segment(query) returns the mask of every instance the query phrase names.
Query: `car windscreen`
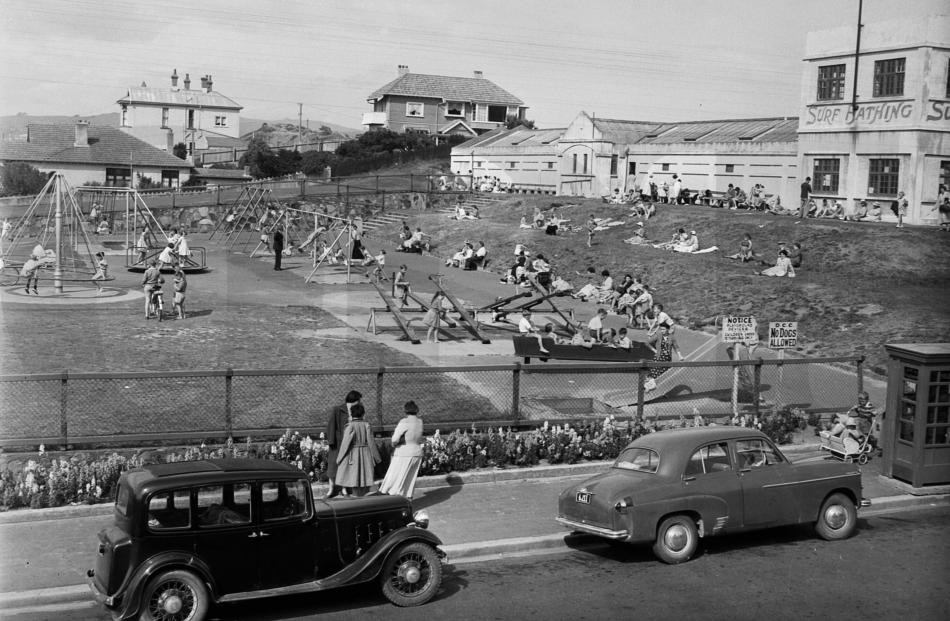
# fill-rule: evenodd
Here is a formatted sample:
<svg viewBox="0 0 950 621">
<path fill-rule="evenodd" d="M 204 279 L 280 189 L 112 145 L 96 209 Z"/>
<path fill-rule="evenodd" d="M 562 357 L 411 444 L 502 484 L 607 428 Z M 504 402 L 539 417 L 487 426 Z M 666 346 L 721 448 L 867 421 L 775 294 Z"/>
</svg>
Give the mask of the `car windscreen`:
<svg viewBox="0 0 950 621">
<path fill-rule="evenodd" d="M 614 464 L 615 468 L 651 473 L 655 473 L 658 467 L 659 457 L 658 453 L 650 449 L 637 447 L 628 447 L 622 451 Z"/>
</svg>

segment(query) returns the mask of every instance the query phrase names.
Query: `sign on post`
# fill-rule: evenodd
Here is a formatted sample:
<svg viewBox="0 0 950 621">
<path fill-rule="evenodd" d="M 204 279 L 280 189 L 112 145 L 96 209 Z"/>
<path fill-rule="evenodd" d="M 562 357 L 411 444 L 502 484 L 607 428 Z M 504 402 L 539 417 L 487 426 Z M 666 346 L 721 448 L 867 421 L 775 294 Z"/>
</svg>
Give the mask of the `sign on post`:
<svg viewBox="0 0 950 621">
<path fill-rule="evenodd" d="M 776 349 L 783 350 L 787 348 L 793 348 L 797 346 L 797 339 L 798 333 L 797 322 L 769 322 L 768 347 L 771 349 Z"/>
<path fill-rule="evenodd" d="M 758 342 L 757 324 L 754 316 L 739 317 L 733 316 L 727 316 L 723 318 L 722 335 L 723 342 L 733 343 L 754 342 Z"/>
</svg>

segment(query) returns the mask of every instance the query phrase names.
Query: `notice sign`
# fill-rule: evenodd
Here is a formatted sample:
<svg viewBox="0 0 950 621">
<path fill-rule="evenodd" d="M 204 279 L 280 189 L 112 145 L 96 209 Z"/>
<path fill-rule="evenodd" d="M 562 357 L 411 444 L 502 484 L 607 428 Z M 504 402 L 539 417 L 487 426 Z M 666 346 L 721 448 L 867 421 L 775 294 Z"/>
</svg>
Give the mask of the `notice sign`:
<svg viewBox="0 0 950 621">
<path fill-rule="evenodd" d="M 741 317 L 731 316 L 727 316 L 723 318 L 722 337 L 722 341 L 727 342 L 735 343 L 738 342 L 758 342 L 757 324 L 754 316 Z"/>
<path fill-rule="evenodd" d="M 781 349 L 796 347 L 798 333 L 797 322 L 769 322 L 769 329 L 768 347 L 771 349 Z"/>
</svg>

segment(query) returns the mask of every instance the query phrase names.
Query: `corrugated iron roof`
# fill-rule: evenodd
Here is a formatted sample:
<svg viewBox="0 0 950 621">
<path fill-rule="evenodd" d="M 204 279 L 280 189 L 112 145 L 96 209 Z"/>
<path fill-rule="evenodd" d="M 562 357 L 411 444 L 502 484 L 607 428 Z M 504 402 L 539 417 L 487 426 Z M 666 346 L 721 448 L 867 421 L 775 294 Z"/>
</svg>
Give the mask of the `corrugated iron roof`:
<svg viewBox="0 0 950 621">
<path fill-rule="evenodd" d="M 592 119 L 594 125 L 602 134 L 606 140 L 619 144 L 633 144 L 647 136 L 657 134 L 662 124 L 656 122 L 646 121 L 632 121 L 613 119 L 605 119 L 596 118 Z"/>
<path fill-rule="evenodd" d="M 168 88 L 138 87 L 129 87 L 125 96 L 116 101 L 120 104 L 125 103 L 140 104 L 163 105 L 182 107 L 218 108 L 223 109 L 241 110 L 243 107 L 227 97 L 215 91 L 209 93 L 203 90 L 180 90 Z"/>
<path fill-rule="evenodd" d="M 88 147 L 75 147 L 76 125 L 28 125 L 28 140 L 24 142 L 0 142 L 0 160 L 11 161 L 129 166 L 145 166 L 171 168 L 191 168 L 187 162 L 113 127 L 99 126 L 88 126 Z"/>
<path fill-rule="evenodd" d="M 475 148 L 487 148 L 496 147 L 500 148 L 516 146 L 518 147 L 555 145 L 563 134 L 566 128 L 540 129 L 532 129 L 522 126 L 510 129 L 500 128 L 473 138 L 453 148 L 453 152 Z"/>
<path fill-rule="evenodd" d="M 435 98 L 450 101 L 471 102 L 523 106 L 524 102 L 487 79 L 481 78 L 473 78 L 406 73 L 378 89 L 368 96 L 368 100 L 376 100 L 388 95 L 413 96 L 423 98 Z"/>
<path fill-rule="evenodd" d="M 637 141 L 642 144 L 665 144 L 689 142 L 704 143 L 737 142 L 797 142 L 798 118 L 763 118 L 761 119 L 745 119 L 683 122 L 662 124 L 655 131 Z"/>
</svg>

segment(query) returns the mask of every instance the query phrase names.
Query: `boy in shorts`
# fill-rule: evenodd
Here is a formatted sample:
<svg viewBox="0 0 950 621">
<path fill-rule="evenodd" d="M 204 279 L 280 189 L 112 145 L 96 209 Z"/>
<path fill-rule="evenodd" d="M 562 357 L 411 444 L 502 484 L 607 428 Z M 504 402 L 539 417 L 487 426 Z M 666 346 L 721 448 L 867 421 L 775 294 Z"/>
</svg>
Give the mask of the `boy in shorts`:
<svg viewBox="0 0 950 621">
<path fill-rule="evenodd" d="M 177 319 L 184 319 L 186 315 L 184 309 L 185 294 L 187 286 L 187 282 L 184 272 L 179 268 L 175 273 L 173 282 L 174 292 L 174 307 Z"/>
</svg>

